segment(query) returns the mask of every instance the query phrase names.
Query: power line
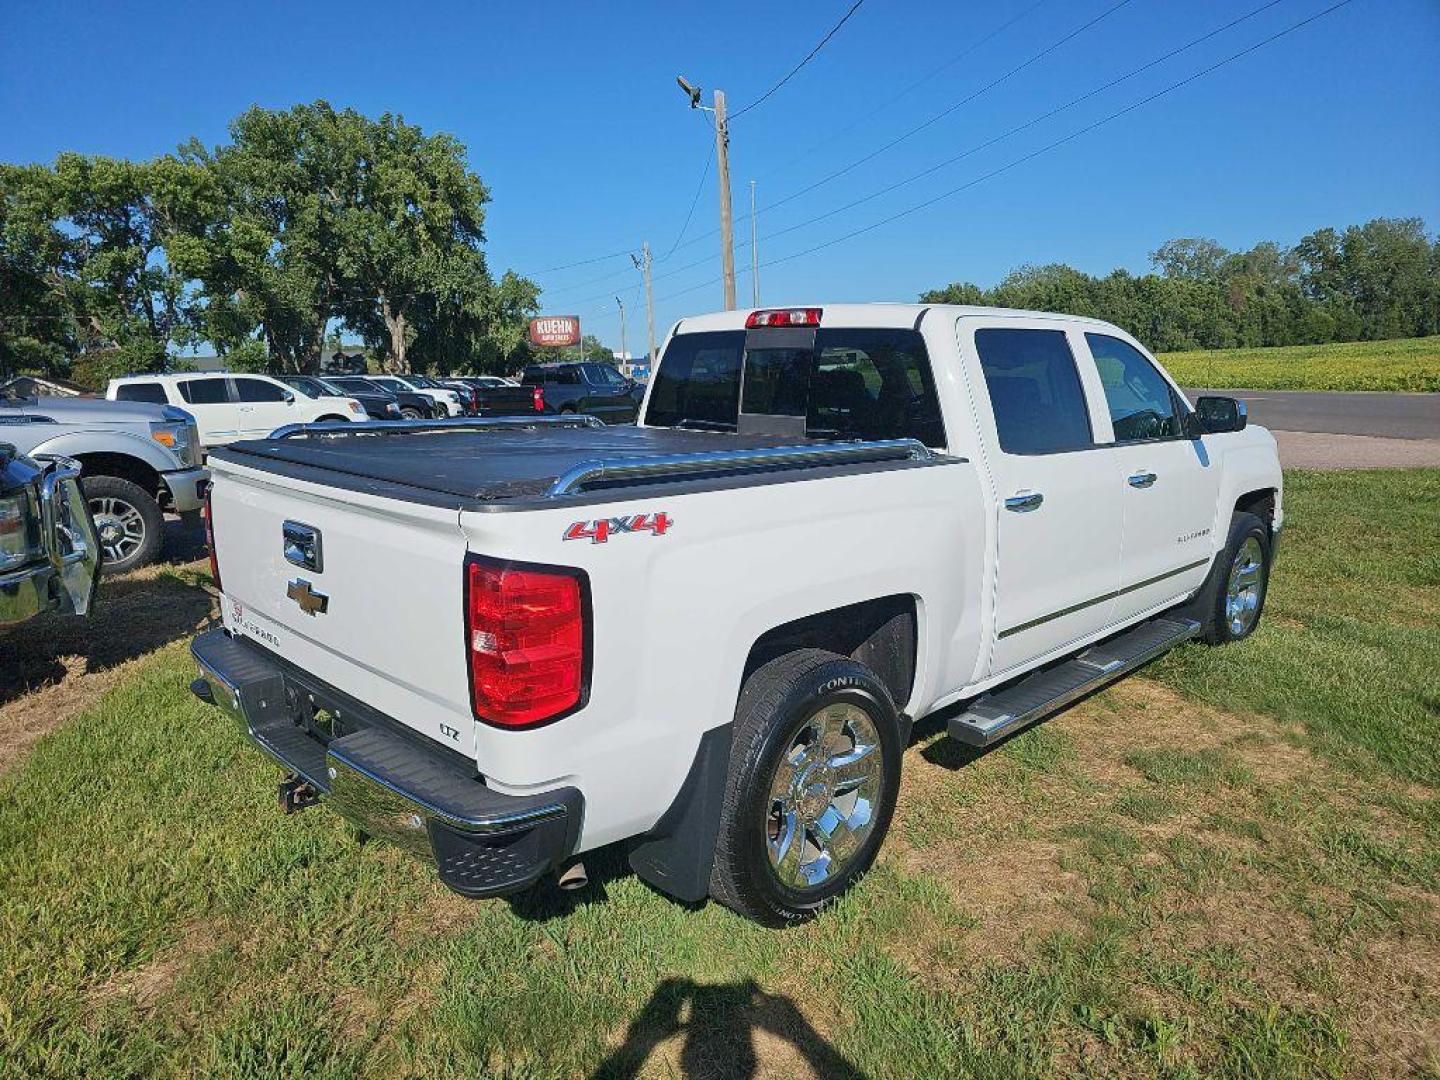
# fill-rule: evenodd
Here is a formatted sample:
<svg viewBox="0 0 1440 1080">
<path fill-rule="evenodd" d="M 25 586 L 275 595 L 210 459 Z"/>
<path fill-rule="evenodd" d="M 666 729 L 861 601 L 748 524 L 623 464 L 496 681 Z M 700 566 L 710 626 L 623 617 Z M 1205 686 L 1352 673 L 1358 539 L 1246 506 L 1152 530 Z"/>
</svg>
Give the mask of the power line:
<svg viewBox="0 0 1440 1080">
<path fill-rule="evenodd" d="M 737 111 L 730 117 L 731 122 L 760 105 L 781 88 L 813 59 L 863 4 L 864 0 L 856 0 L 849 9 L 800 63 L 757 99 Z"/>
<path fill-rule="evenodd" d="M 789 159 L 783 164 L 760 175 L 759 180 L 771 176 L 808 157 L 821 148 L 831 143 L 841 136 L 854 130 L 921 86 L 977 50 L 1044 5 L 1049 0 L 1038 0 L 993 30 L 975 40 L 963 50 L 842 128 L 836 130 L 797 156 Z"/>
<path fill-rule="evenodd" d="M 1097 25 L 1115 12 L 1128 5 L 1132 0 L 1119 0 L 1094 17 L 1040 50 L 1009 70 L 923 122 L 860 158 L 794 192 L 760 208 L 759 212 L 767 213 L 823 186 L 865 164 L 931 126 L 1005 82 L 1083 33 Z M 620 272 L 601 276 L 568 286 L 559 291 L 563 293 L 605 283 L 619 277 Z M 712 237 L 718 233 L 719 229 L 711 229 L 682 243 L 677 242 L 666 257 L 673 254 L 676 249 L 688 247 Z M 612 254 L 579 261 L 537 272 L 541 274 L 602 261 L 617 256 Z M 992 33 L 992 37 L 1035 8 L 1036 4 Z M 682 271 L 697 264 L 692 263 L 664 274 L 656 275 L 657 279 Z M 825 39 L 827 41 L 845 20 L 843 18 Z M 737 223 L 748 219 L 748 213 L 738 216 Z M 961 53 L 949 63 L 957 62 L 967 54 Z M 857 3 L 844 18 L 848 18 L 860 4 Z M 762 97 L 741 112 L 758 105 Z M 782 79 L 766 96 L 784 83 Z M 918 81 L 897 97 L 918 85 Z M 579 303 L 586 303 L 590 300 L 583 300 Z M 811 55 L 818 50 L 818 45 Z"/>
<path fill-rule="evenodd" d="M 662 262 L 675 252 L 688 229 L 700 196 L 704 188 L 715 153 L 715 143 L 711 141 L 704 166 L 682 226 L 668 251 L 656 260 Z M 702 111 L 696 110 L 708 120 L 708 115 Z"/>
<path fill-rule="evenodd" d="M 826 212 L 767 234 L 762 238 L 767 241 L 812 225 L 906 186 L 1054 117 L 1135 77 L 1279 5 L 1285 0 L 1270 0 L 1263 4 L 1129 71 L 1028 120 L 911 175 Z"/>
<path fill-rule="evenodd" d="M 1020 166 L 1162 98 L 1315 22 L 1350 4 L 1353 0 L 1340 0 L 1328 7 L 1132 103 L 971 180 L 874 222 L 807 248 L 763 262 L 760 268 L 766 268 L 807 256 L 886 226 L 961 193 Z M 715 279 L 710 279 L 658 298 L 660 303 L 715 285 Z"/>
<path fill-rule="evenodd" d="M 1007 81 L 1129 4 L 1132 0 L 1119 0 L 1096 16 L 1062 36 L 997 77 L 918 125 L 863 156 L 780 199 L 760 207 L 758 213 L 768 213 L 827 184 L 885 153 Z M 688 247 L 714 236 L 719 230 L 711 230 L 682 243 L 679 247 Z M 737 217 L 737 223 L 748 219 L 748 213 Z"/>
</svg>

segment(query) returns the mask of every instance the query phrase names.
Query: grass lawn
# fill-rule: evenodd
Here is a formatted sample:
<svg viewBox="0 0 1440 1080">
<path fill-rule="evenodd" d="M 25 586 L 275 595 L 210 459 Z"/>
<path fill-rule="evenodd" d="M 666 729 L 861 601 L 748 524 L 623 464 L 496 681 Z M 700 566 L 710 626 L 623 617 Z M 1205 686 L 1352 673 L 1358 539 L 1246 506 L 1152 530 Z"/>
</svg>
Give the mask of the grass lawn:
<svg viewBox="0 0 1440 1080">
<path fill-rule="evenodd" d="M 1250 643 L 1218 651 L 1192 645 L 983 757 L 925 731 L 907 756 L 900 809 L 877 869 L 829 915 L 790 932 L 759 929 L 713 904 L 692 910 L 661 897 L 624 872 L 618 852 L 589 860 L 597 882 L 584 892 L 467 903 L 437 885 L 431 872 L 384 846 L 357 844 L 345 825 L 323 810 L 283 819 L 272 805 L 278 772 L 187 693 L 191 669 L 182 641 L 161 648 L 101 698 L 0 773 L 0 1077 L 222 1076 L 989 1076 L 1294 1077 L 1440 1075 L 1440 472 L 1291 474 L 1287 499 L 1289 522 L 1264 624 Z"/>
<path fill-rule="evenodd" d="M 1216 388 L 1336 391 L 1391 391 L 1440 392 L 1440 336 L 1421 338 L 1308 346 L 1197 351 L 1163 354 L 1160 359 L 1170 373 L 1185 387 Z"/>
</svg>

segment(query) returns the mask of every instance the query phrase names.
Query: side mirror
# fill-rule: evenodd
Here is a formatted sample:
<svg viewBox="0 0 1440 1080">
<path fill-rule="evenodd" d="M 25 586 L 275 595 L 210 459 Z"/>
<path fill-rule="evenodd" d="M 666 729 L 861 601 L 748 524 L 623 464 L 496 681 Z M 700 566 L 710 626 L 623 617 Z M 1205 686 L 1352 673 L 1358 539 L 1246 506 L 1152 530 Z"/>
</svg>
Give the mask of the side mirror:
<svg viewBox="0 0 1440 1080">
<path fill-rule="evenodd" d="M 1196 402 L 1196 414 L 1204 433 L 1238 432 L 1246 428 L 1248 415 L 1246 405 L 1238 399 L 1220 396 L 1200 396 Z"/>
</svg>

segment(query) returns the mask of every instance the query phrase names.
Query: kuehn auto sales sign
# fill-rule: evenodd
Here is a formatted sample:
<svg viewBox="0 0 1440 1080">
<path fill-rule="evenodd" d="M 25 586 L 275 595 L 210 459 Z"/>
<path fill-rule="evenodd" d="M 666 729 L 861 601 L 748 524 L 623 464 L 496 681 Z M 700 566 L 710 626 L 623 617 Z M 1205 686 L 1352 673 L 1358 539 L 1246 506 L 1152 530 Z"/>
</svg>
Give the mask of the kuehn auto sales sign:
<svg viewBox="0 0 1440 1080">
<path fill-rule="evenodd" d="M 580 320 L 575 316 L 542 316 L 530 320 L 528 334 L 530 343 L 538 347 L 562 347 L 578 345 L 581 339 Z"/>
</svg>

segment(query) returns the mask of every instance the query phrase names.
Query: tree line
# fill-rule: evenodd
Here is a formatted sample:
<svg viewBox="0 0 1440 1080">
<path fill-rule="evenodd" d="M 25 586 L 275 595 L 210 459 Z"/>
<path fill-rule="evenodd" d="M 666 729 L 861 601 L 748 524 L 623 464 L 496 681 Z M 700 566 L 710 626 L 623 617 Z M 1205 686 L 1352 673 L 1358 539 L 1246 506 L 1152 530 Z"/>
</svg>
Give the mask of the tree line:
<svg viewBox="0 0 1440 1080">
<path fill-rule="evenodd" d="M 93 386 L 120 372 L 160 370 L 173 363 L 172 347 L 209 343 L 235 369 L 312 373 L 336 324 L 360 336 L 387 370 L 480 371 L 510 369 L 527 358 L 526 320 L 538 310 L 539 286 L 510 271 L 494 277 L 483 254 L 485 211 L 491 193 L 466 163 L 466 147 L 448 134 L 430 135 L 390 113 L 374 119 L 321 102 L 281 110 L 252 108 L 229 124 L 229 142 L 209 148 L 193 138 L 169 154 L 144 162 L 64 152 L 52 165 L 0 165 L 0 376 L 20 370 L 75 377 Z"/>
<path fill-rule="evenodd" d="M 1421 218 L 1380 219 L 1343 229 L 1323 228 L 1307 235 L 1291 248 L 1264 241 L 1247 251 L 1231 252 L 1210 238 L 1168 240 L 1149 256 L 1154 271 L 1138 276 L 1120 268 L 1100 278 L 1061 264 L 1022 266 L 990 289 L 962 282 L 924 293 L 921 302 L 984 305 L 1059 312 L 1100 318 L 1125 328 L 1156 351 L 1293 345 L 1424 336 L 1440 333 L 1440 239 L 1430 238 Z"/>
</svg>

